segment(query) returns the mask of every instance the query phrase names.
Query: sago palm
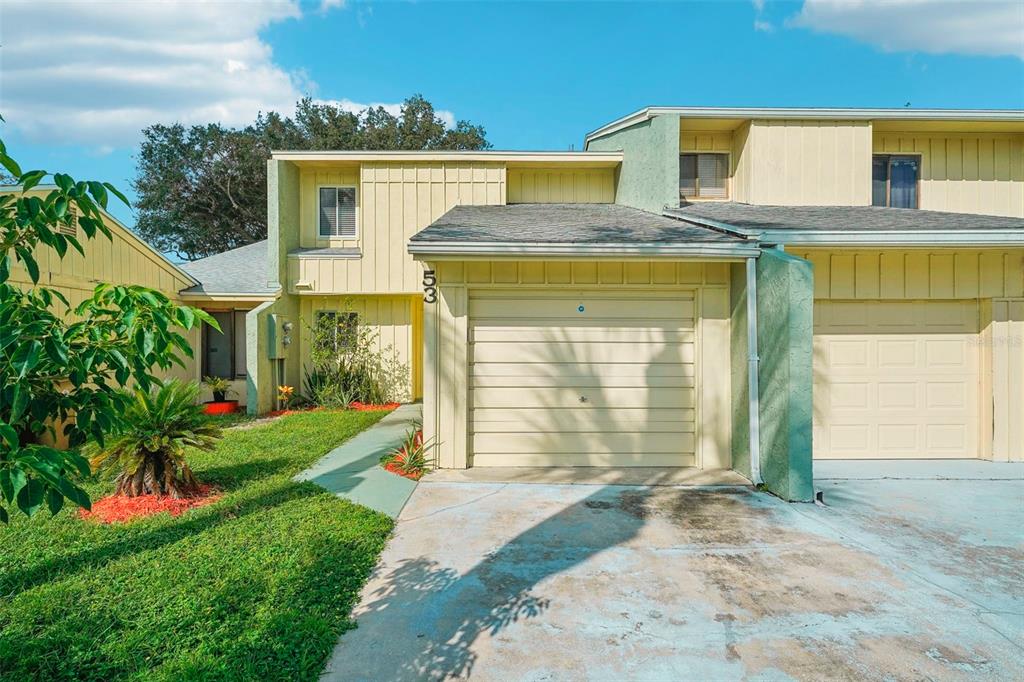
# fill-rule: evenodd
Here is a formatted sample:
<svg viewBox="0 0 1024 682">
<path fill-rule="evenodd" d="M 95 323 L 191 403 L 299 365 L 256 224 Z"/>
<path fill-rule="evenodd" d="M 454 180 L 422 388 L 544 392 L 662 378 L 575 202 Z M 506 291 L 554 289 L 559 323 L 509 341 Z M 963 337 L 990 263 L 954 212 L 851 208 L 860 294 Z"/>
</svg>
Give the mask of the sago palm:
<svg viewBox="0 0 1024 682">
<path fill-rule="evenodd" d="M 175 498 L 192 496 L 199 492 L 198 484 L 186 461 L 185 455 L 188 447 L 211 450 L 221 435 L 221 430 L 204 418 L 202 407 L 198 404 L 199 384 L 171 380 L 148 392 L 136 390 L 124 414 L 124 428 L 105 439 L 105 444 L 91 443 L 86 451 L 94 471 L 115 475 L 116 493 L 131 497 L 146 494 L 166 495 Z"/>
</svg>

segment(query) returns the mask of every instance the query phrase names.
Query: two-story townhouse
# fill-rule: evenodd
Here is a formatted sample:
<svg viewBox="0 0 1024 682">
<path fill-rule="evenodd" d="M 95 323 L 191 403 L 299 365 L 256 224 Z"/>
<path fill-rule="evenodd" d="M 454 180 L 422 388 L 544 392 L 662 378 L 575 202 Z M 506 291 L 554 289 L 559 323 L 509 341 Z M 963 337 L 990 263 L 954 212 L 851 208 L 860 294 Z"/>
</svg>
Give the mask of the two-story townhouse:
<svg viewBox="0 0 1024 682">
<path fill-rule="evenodd" d="M 1000 460 L 1021 458 L 1024 447 L 1024 267 L 1024 115 L 1019 111 L 811 109 L 744 109 L 661 107 L 641 110 L 588 134 L 586 149 L 623 149 L 624 161 L 618 201 L 756 240 L 762 248 L 779 248 L 813 263 L 813 442 L 815 458 L 977 457 Z"/>
<path fill-rule="evenodd" d="M 223 254 L 237 266 L 228 278 L 250 281 L 248 294 L 267 297 L 246 314 L 249 408 L 270 409 L 278 383 L 300 386 L 309 355 L 308 325 L 318 314 L 350 310 L 413 368 L 409 397 L 424 399 L 424 431 L 439 442 L 439 466 L 686 466 L 736 469 L 790 499 L 810 498 L 812 449 L 816 457 L 962 457 L 1024 459 L 1024 112 L 880 110 L 648 108 L 589 133 L 584 152 L 275 152 L 269 164 L 268 239 L 249 254 L 267 253 L 263 279 L 254 258 Z"/>
</svg>

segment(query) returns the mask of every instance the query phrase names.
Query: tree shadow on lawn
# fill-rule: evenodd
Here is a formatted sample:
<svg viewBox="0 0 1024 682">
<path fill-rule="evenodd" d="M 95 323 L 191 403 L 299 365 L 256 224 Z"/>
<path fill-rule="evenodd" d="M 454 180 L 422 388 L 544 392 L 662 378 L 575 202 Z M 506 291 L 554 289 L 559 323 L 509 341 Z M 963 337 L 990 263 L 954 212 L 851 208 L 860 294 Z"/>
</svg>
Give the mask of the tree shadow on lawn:
<svg viewBox="0 0 1024 682">
<path fill-rule="evenodd" d="M 49 558 L 41 562 L 26 565 L 15 571 L 0 575 L 0 593 L 10 598 L 18 593 L 57 579 L 86 570 L 96 570 L 109 563 L 138 553 L 151 551 L 205 532 L 213 528 L 294 500 L 325 494 L 319 486 L 282 479 L 279 483 L 256 487 L 250 494 L 236 492 L 211 505 L 192 510 L 172 521 L 166 522 L 154 528 L 139 522 L 110 527 L 110 541 Z M 69 542 L 68 548 L 81 547 L 81 543 Z M 95 523 L 76 520 L 72 523 Z"/>
</svg>

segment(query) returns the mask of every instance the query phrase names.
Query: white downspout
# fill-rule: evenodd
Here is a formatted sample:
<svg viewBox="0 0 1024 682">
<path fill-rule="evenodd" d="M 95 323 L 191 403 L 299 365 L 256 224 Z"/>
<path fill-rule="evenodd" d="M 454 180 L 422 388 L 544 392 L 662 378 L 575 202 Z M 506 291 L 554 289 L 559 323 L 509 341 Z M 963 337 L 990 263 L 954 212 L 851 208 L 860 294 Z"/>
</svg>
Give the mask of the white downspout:
<svg viewBox="0 0 1024 682">
<path fill-rule="evenodd" d="M 753 484 L 758 485 L 763 482 L 760 469 L 759 383 L 758 378 L 759 367 L 758 344 L 757 309 L 756 257 L 746 258 L 746 280 L 748 372 L 749 443 L 750 465 L 750 477 Z"/>
</svg>

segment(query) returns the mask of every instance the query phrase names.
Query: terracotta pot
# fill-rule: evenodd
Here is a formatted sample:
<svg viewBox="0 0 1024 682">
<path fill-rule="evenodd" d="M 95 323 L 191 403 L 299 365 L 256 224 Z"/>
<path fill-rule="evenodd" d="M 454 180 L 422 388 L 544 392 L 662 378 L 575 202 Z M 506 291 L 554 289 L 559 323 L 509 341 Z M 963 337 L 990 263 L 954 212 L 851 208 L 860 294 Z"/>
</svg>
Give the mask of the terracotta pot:
<svg viewBox="0 0 1024 682">
<path fill-rule="evenodd" d="M 230 414 L 237 412 L 239 405 L 237 400 L 225 400 L 223 401 L 209 401 L 204 403 L 204 412 L 211 415 Z"/>
</svg>

